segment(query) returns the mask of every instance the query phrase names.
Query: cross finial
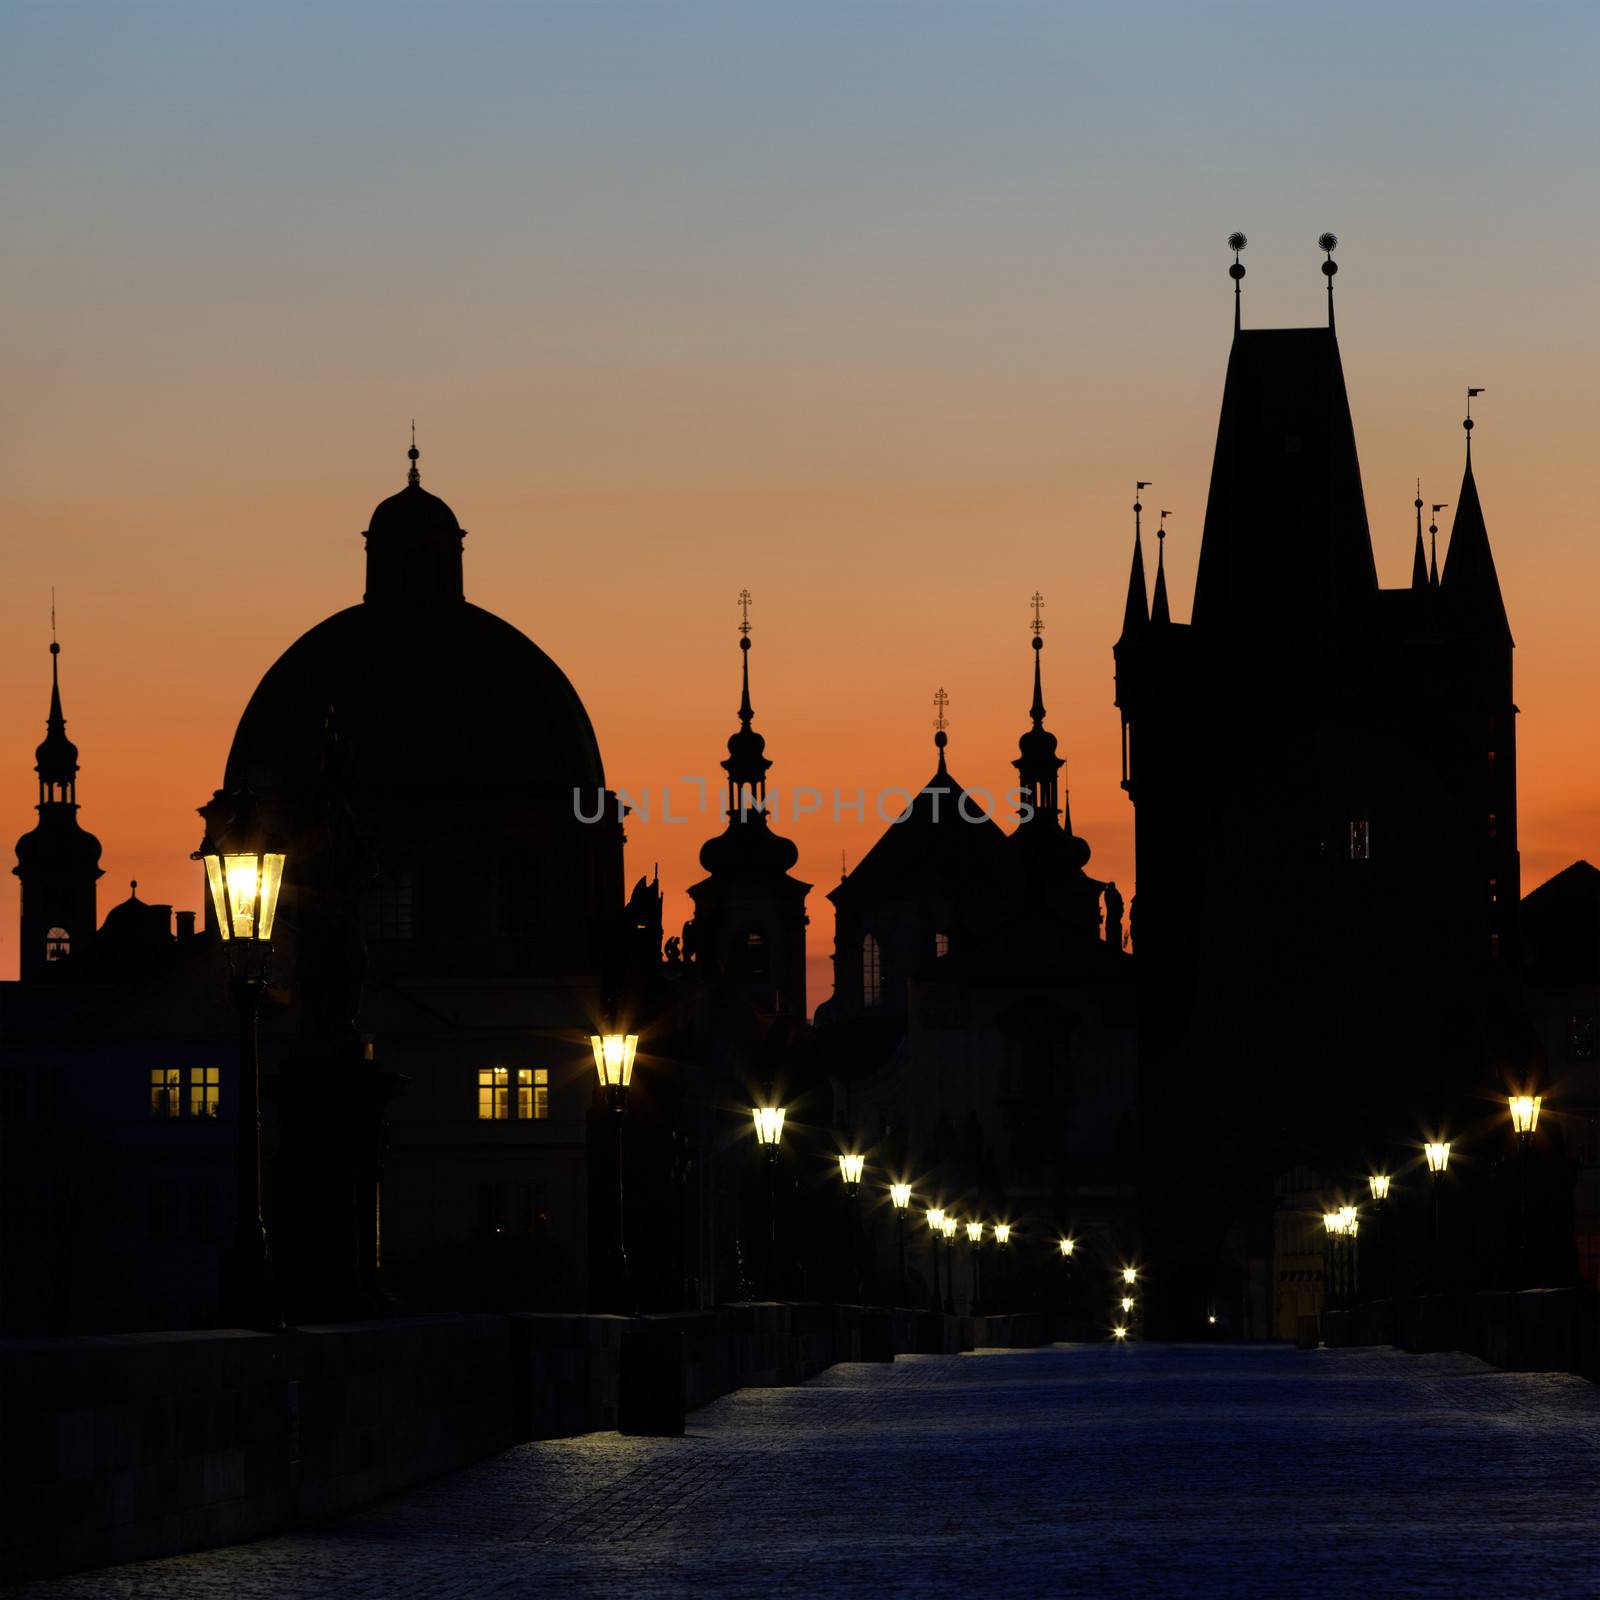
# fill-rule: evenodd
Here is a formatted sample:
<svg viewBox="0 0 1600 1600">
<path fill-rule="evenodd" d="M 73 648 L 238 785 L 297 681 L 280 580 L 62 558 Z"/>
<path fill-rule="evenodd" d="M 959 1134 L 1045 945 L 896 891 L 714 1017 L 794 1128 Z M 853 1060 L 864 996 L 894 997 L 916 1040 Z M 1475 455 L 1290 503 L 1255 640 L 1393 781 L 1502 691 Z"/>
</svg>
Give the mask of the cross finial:
<svg viewBox="0 0 1600 1600">
<path fill-rule="evenodd" d="M 934 703 L 936 707 L 936 717 L 934 725 L 937 731 L 943 733 L 948 727 L 948 720 L 945 715 L 945 711 L 949 703 L 949 696 L 942 686 L 935 692 Z"/>
<path fill-rule="evenodd" d="M 751 593 L 746 587 L 739 592 L 738 602 L 741 608 L 741 622 L 738 630 L 743 637 L 747 638 L 751 631 L 751 625 L 749 621 L 749 610 L 752 599 Z"/>
<path fill-rule="evenodd" d="M 1041 633 L 1044 625 L 1041 618 L 1041 612 L 1044 601 L 1042 594 L 1036 591 L 1031 598 L 1030 602 L 1033 612 L 1033 619 L 1030 625 L 1031 631 L 1036 639 Z"/>
</svg>

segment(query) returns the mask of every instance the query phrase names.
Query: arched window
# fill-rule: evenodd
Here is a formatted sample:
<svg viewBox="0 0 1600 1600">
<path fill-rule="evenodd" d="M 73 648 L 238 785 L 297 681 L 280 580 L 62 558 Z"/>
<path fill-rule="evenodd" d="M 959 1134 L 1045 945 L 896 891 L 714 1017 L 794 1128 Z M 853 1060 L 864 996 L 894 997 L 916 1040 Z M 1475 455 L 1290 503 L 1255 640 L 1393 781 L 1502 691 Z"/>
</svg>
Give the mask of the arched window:
<svg viewBox="0 0 1600 1600">
<path fill-rule="evenodd" d="M 745 939 L 745 967 L 747 976 L 754 979 L 764 979 L 769 976 L 770 970 L 769 952 L 765 935 L 758 931 L 749 931 Z"/>
<path fill-rule="evenodd" d="M 880 950 L 878 942 L 873 935 L 867 934 L 862 943 L 862 972 L 863 1004 L 867 1006 L 879 1006 L 882 1001 L 882 979 Z"/>
<path fill-rule="evenodd" d="M 47 962 L 63 959 L 70 953 L 70 934 L 66 929 L 56 926 L 48 930 L 45 939 L 45 958 Z"/>
<path fill-rule="evenodd" d="M 934 953 L 936 958 L 941 958 L 949 953 L 950 941 L 948 934 L 937 931 L 934 935 Z"/>
</svg>

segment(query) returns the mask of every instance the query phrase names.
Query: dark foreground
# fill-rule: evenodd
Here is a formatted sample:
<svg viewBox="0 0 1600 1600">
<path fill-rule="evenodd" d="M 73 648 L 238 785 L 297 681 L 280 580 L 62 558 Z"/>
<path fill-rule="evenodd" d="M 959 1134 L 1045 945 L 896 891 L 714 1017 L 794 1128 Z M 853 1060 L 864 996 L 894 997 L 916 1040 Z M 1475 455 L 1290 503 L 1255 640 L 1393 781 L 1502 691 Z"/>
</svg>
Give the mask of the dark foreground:
<svg viewBox="0 0 1600 1600">
<path fill-rule="evenodd" d="M 20 1586 L 7 1594 L 140 1600 L 540 1596 L 640 1600 L 781 1594 L 873 1597 L 1213 1596 L 1334 1597 L 1600 1596 L 1600 1390 L 1574 1376 L 1502 1373 L 1464 1355 L 1410 1356 L 1385 1349 L 1301 1352 L 1274 1346 L 1059 1346 L 1038 1351 L 900 1358 L 891 1366 L 839 1365 L 802 1387 L 738 1391 L 693 1414 L 684 1440 L 638 1440 L 607 1434 L 529 1445 L 315 1532 Z"/>
</svg>

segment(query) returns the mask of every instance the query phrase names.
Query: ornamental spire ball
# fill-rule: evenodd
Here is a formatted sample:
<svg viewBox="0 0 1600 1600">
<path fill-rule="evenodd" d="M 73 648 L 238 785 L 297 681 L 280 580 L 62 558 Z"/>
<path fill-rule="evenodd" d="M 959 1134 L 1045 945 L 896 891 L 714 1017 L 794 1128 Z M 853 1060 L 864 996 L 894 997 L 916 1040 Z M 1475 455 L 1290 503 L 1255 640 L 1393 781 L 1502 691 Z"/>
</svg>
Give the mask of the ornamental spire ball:
<svg viewBox="0 0 1600 1600">
<path fill-rule="evenodd" d="M 1229 274 L 1235 283 L 1235 332 L 1240 331 L 1241 309 L 1241 282 L 1247 271 L 1238 258 L 1239 254 L 1248 243 L 1247 236 L 1241 231 L 1233 231 L 1228 237 L 1227 246 L 1234 251 L 1235 259 L 1229 270 Z"/>
</svg>

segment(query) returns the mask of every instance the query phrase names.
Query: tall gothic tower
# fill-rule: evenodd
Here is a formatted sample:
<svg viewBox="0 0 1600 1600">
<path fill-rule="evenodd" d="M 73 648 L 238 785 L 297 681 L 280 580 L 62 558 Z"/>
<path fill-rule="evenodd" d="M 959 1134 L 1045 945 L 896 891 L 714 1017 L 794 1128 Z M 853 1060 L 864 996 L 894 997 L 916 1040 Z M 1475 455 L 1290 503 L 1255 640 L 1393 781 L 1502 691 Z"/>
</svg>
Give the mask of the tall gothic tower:
<svg viewBox="0 0 1600 1600">
<path fill-rule="evenodd" d="M 740 595 L 744 616 L 741 626 L 742 687 L 738 730 L 728 739 L 728 756 L 721 764 L 727 776 L 727 825 L 722 833 L 703 844 L 699 859 L 709 875 L 688 890 L 696 911 L 692 923 L 694 957 L 702 972 L 743 986 L 762 1011 L 785 1013 L 800 1021 L 806 1017 L 805 900 L 811 886 L 789 875 L 799 856 L 795 844 L 772 831 L 767 810 L 766 775 L 772 763 L 764 754 L 765 738 L 754 730 L 749 681 L 749 593 Z"/>
<path fill-rule="evenodd" d="M 15 875 L 21 880 L 20 975 L 25 979 L 40 977 L 55 962 L 87 946 L 97 927 L 96 883 L 101 874 L 99 840 L 78 825 L 76 791 L 79 752 L 66 735 L 59 685 L 59 644 L 51 641 L 52 687 L 46 738 L 36 749 L 36 769 L 39 784 L 38 825 L 17 842 Z"/>
<path fill-rule="evenodd" d="M 1342 1174 L 1437 1129 L 1447 1138 L 1475 1121 L 1474 1102 L 1530 1068 L 1516 1052 L 1518 874 L 1512 644 L 1469 454 L 1442 580 L 1428 574 L 1418 541 L 1406 587 L 1379 589 L 1333 312 L 1331 236 L 1327 236 L 1328 326 L 1233 333 L 1190 622 L 1173 621 L 1162 570 L 1148 611 L 1137 503 L 1132 575 L 1115 657 L 1126 789 L 1136 809 L 1134 948 L 1140 968 L 1143 1125 L 1151 1137 L 1146 1190 L 1165 1196 L 1166 1218 L 1150 1220 L 1193 1312 L 1213 1290 L 1222 1243 L 1274 1175 L 1299 1165 Z"/>
</svg>

